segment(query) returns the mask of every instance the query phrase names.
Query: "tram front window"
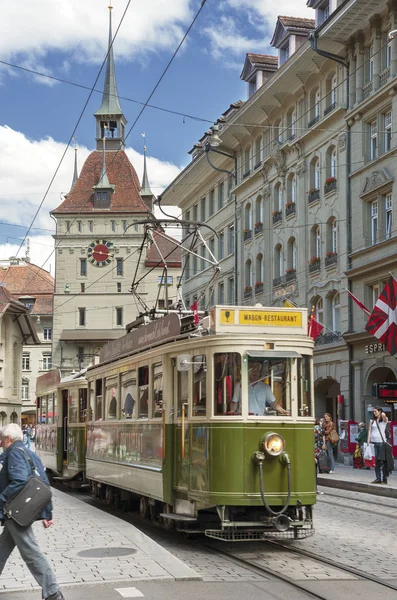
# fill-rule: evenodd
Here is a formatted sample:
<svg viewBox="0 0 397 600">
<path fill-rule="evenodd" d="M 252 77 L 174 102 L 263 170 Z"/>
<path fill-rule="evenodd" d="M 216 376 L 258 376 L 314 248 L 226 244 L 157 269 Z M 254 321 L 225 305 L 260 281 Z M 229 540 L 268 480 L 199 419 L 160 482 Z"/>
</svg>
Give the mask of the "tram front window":
<svg viewBox="0 0 397 600">
<path fill-rule="evenodd" d="M 231 410 L 236 414 L 242 414 L 242 404 L 248 396 L 248 416 L 272 416 L 277 415 L 288 416 L 290 413 L 290 400 L 291 366 L 290 359 L 265 359 L 249 358 L 247 363 L 248 371 L 246 394 L 242 396 L 242 387 L 240 382 L 235 386 L 231 406 Z"/>
<path fill-rule="evenodd" d="M 214 415 L 234 415 L 238 414 L 236 405 L 232 403 L 233 391 L 240 381 L 241 373 L 241 355 L 238 353 L 227 352 L 225 353 L 218 353 L 214 355 Z"/>
<path fill-rule="evenodd" d="M 312 382 L 311 373 L 311 367 L 312 357 L 305 355 L 300 359 L 298 359 L 298 416 L 313 416 L 312 409 L 311 380 Z"/>
</svg>

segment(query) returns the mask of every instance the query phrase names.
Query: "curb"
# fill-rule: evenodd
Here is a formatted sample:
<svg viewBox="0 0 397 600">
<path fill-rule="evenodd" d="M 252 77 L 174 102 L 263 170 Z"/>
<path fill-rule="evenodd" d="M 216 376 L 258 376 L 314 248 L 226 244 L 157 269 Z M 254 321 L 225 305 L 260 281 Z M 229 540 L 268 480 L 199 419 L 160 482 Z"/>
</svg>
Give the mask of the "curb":
<svg viewBox="0 0 397 600">
<path fill-rule="evenodd" d="M 355 482 L 324 478 L 318 475 L 318 485 L 326 487 L 341 489 L 356 492 L 366 493 L 372 495 L 393 498 L 397 498 L 397 489 L 385 486 Z"/>
</svg>

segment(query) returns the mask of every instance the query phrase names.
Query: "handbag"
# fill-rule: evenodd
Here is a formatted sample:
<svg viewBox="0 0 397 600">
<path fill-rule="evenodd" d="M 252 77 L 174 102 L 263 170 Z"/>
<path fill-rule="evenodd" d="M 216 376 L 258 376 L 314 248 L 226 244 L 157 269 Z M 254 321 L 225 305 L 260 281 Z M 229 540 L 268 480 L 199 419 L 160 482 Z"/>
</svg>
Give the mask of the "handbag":
<svg viewBox="0 0 397 600">
<path fill-rule="evenodd" d="M 12 519 L 18 524 L 23 527 L 27 527 L 40 517 L 43 510 L 51 500 L 52 494 L 50 487 L 36 473 L 36 469 L 34 463 L 29 455 L 23 448 L 19 449 L 24 452 L 31 469 L 31 474 L 24 487 L 14 496 L 6 502 L 3 509 L 6 516 Z"/>
<path fill-rule="evenodd" d="M 376 421 L 377 427 L 384 445 L 385 451 L 385 464 L 387 472 L 390 473 L 394 470 L 395 466 L 394 459 L 392 452 L 392 446 L 385 440 L 379 427 L 379 424 L 377 419 Z"/>
<path fill-rule="evenodd" d="M 334 428 L 328 435 L 328 439 L 333 445 L 339 442 L 339 436 L 336 430 Z"/>
</svg>

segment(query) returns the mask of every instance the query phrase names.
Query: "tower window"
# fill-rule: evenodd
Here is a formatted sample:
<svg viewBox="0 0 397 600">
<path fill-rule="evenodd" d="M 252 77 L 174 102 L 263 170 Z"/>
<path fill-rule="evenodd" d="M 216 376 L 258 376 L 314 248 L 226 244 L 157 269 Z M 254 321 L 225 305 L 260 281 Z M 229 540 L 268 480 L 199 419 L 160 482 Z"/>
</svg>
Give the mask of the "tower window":
<svg viewBox="0 0 397 600">
<path fill-rule="evenodd" d="M 121 293 L 121 282 L 117 282 L 117 292 L 120 293 Z"/>
<path fill-rule="evenodd" d="M 114 232 L 116 231 L 116 222 L 113 220 L 111 220 L 111 231 Z"/>
<path fill-rule="evenodd" d="M 90 233 L 91 232 L 93 232 L 93 221 L 89 221 L 88 224 Z"/>
<path fill-rule="evenodd" d="M 118 326 L 122 326 L 123 324 L 123 308 L 119 307 L 117 307 L 116 310 L 116 325 Z"/>
<path fill-rule="evenodd" d="M 80 261 L 80 275 L 82 276 L 86 276 L 87 274 L 87 259 L 85 258 L 81 258 Z"/>
<path fill-rule="evenodd" d="M 123 259 L 121 258 L 117 258 L 116 261 L 116 271 L 117 275 L 122 276 L 123 274 Z"/>
<path fill-rule="evenodd" d="M 106 208 L 104 209 L 109 208 L 110 204 L 110 192 L 106 191 L 96 191 L 94 208 L 101 209 Z"/>
<path fill-rule="evenodd" d="M 86 309 L 84 308 L 78 308 L 79 318 L 79 326 L 83 326 L 82 327 L 86 325 Z"/>
</svg>

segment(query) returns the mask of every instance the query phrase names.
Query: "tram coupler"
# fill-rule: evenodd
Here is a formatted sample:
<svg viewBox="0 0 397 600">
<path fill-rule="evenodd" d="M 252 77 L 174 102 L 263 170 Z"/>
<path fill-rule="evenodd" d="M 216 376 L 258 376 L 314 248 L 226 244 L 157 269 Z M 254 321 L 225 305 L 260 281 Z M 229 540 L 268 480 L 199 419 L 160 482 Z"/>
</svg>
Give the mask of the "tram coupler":
<svg viewBox="0 0 397 600">
<path fill-rule="evenodd" d="M 253 455 L 252 457 L 252 461 L 257 465 L 262 464 L 265 459 L 265 453 L 260 451 L 256 451 Z"/>
</svg>

